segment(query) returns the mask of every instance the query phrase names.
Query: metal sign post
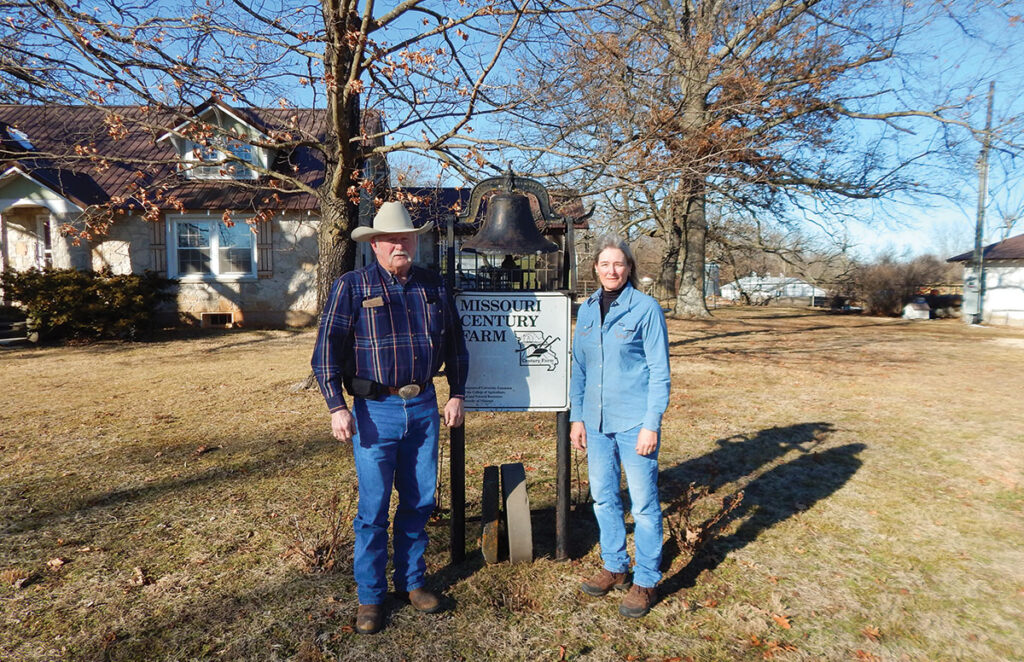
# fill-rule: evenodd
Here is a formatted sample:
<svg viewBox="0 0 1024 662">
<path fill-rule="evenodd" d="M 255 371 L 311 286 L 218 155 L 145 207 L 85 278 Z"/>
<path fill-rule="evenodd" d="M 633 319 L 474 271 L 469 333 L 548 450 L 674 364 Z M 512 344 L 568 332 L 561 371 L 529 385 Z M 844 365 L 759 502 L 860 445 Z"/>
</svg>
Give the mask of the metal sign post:
<svg viewBox="0 0 1024 662">
<path fill-rule="evenodd" d="M 454 223 L 448 225 L 447 270 L 450 288 L 457 290 L 456 273 L 467 284 L 485 285 L 485 289 L 475 292 L 471 286 L 456 295 L 456 306 L 471 359 L 466 389 L 465 411 L 552 411 L 557 413 L 557 454 L 556 559 L 568 559 L 569 471 L 569 398 L 571 307 L 570 287 L 575 267 L 572 219 L 567 219 L 559 277 L 554 282 L 525 278 L 532 268 L 526 268 L 513 257 L 539 255 L 559 251 L 559 246 L 540 235 L 529 199 L 520 190 L 532 195 L 545 223 L 561 219 L 553 214 L 546 189 L 538 182 L 514 176 L 510 169 L 505 176 L 482 181 L 475 187 L 461 221 L 474 224 L 482 206 L 486 204 L 487 218 L 474 237 L 462 243 L 462 250 L 490 256 L 505 256 L 500 268 L 489 264 L 475 274 L 466 274 L 455 251 Z M 532 560 L 532 538 L 525 477 L 521 465 L 502 465 L 500 472 L 509 538 L 509 558 L 513 563 Z M 451 554 L 453 564 L 465 558 L 465 443 L 463 427 L 451 429 Z M 482 510 L 482 552 L 489 563 L 497 559 L 496 504 L 484 503 Z M 495 498 L 497 474 L 492 467 L 484 472 L 484 499 Z"/>
</svg>

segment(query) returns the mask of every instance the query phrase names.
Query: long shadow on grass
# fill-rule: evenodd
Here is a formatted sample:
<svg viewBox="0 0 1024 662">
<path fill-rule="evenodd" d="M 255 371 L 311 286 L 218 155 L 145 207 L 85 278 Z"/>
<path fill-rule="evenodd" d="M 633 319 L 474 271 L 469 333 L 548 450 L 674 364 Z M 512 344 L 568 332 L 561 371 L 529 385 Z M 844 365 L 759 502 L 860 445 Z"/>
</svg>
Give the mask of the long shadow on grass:
<svg viewBox="0 0 1024 662">
<path fill-rule="evenodd" d="M 794 450 L 807 453 L 827 439 L 836 430 L 832 423 L 820 421 L 764 429 L 751 436 L 735 435 L 715 441 L 718 447 L 705 455 L 688 460 L 671 468 L 661 470 L 659 477 L 662 502 L 675 502 L 690 483 L 707 486 L 713 492 L 724 485 L 738 480 Z"/>
<path fill-rule="evenodd" d="M 731 521 L 743 520 L 738 529 L 730 535 L 713 540 L 683 567 L 663 580 L 660 593 L 666 595 L 694 586 L 701 572 L 715 569 L 729 553 L 742 548 L 754 541 L 763 532 L 783 521 L 808 509 L 838 491 L 863 464 L 858 455 L 866 448 L 866 444 L 854 443 L 835 448 L 803 454 L 760 475 L 743 488 L 744 496 L 739 507 L 729 515 Z M 673 561 L 681 552 L 671 541 L 664 550 L 665 566 L 670 568 Z"/>
<path fill-rule="evenodd" d="M 193 465 L 203 461 L 208 465 L 188 475 L 175 476 L 142 485 L 88 494 L 74 495 L 67 499 L 71 504 L 66 507 L 51 503 L 34 503 L 32 512 L 20 520 L 0 528 L 0 536 L 17 534 L 42 528 L 60 522 L 75 520 L 123 503 L 133 504 L 158 499 L 169 493 L 196 489 L 208 485 L 247 480 L 261 480 L 289 471 L 323 454 L 337 452 L 337 442 L 324 440 L 296 445 L 275 444 L 271 456 L 244 462 L 230 462 L 218 459 L 214 453 L 209 460 L 193 460 Z M 56 487 L 51 487 L 54 492 L 58 491 Z"/>
<path fill-rule="evenodd" d="M 740 480 L 794 450 L 806 453 L 825 440 L 834 430 L 833 424 L 826 422 L 810 422 L 796 425 L 764 429 L 751 436 L 737 435 L 717 440 L 718 449 L 659 472 L 659 487 L 661 502 L 673 504 L 665 508 L 664 513 L 670 516 L 690 483 L 708 487 L 712 493 L 724 485 Z M 582 558 L 599 543 L 599 532 L 589 499 L 575 505 L 570 519 L 569 554 L 570 558 Z M 547 517 L 540 511 L 535 511 L 533 519 L 535 554 L 555 556 L 554 512 Z M 666 567 L 678 556 L 679 551 L 673 547 L 666 547 L 664 555 Z M 623 489 L 622 496 L 625 510 L 629 509 L 629 492 Z M 632 522 L 627 522 L 627 532 L 632 532 Z"/>
</svg>

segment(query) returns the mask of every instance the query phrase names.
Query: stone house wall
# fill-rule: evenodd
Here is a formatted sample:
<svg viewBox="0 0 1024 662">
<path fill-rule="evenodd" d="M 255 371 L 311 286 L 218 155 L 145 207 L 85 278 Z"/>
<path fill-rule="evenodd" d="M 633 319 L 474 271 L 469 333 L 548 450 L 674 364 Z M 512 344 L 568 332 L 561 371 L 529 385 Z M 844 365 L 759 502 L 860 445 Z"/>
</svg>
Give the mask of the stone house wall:
<svg viewBox="0 0 1024 662">
<path fill-rule="evenodd" d="M 269 235 L 269 252 L 260 250 L 260 274 L 258 278 L 180 278 L 176 300 L 163 311 L 168 322 L 202 323 L 205 314 L 230 314 L 234 325 L 263 326 L 305 326 L 316 321 L 317 217 L 303 214 L 276 215 L 268 228 L 259 228 L 261 241 Z M 167 221 L 154 224 L 134 217 L 115 224 L 104 238 L 93 246 L 92 265 L 94 269 L 109 268 L 115 273 L 141 273 L 147 270 L 167 275 L 167 261 L 173 257 L 167 246 Z"/>
</svg>

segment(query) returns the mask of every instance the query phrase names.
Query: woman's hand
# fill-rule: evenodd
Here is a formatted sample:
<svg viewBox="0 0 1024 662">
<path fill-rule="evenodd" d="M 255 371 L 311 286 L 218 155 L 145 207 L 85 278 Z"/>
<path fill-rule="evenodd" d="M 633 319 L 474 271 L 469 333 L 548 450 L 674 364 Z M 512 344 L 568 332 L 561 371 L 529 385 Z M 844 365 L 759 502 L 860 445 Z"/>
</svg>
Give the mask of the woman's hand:
<svg viewBox="0 0 1024 662">
<path fill-rule="evenodd" d="M 635 449 L 638 454 L 645 456 L 651 454 L 656 450 L 658 443 L 658 433 L 642 427 L 638 434 L 636 447 Z"/>
<path fill-rule="evenodd" d="M 585 425 L 580 421 L 571 422 L 570 434 L 570 438 L 573 448 L 580 451 L 585 451 L 587 446 Z"/>
</svg>

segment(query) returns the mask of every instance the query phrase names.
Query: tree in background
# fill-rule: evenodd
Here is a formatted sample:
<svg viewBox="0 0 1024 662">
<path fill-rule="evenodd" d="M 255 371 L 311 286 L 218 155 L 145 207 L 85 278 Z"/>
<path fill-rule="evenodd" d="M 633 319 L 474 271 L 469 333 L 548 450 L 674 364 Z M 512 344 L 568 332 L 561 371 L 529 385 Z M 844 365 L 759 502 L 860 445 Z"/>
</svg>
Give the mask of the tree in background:
<svg viewBox="0 0 1024 662">
<path fill-rule="evenodd" d="M 915 177 L 915 168 L 959 140 L 948 130 L 938 141 L 906 140 L 928 118 L 941 127 L 969 126 L 962 97 L 935 96 L 913 99 L 902 49 L 920 29 L 946 17 L 965 24 L 983 3 L 952 7 L 947 3 L 922 3 L 915 7 L 899 0 L 772 0 L 653 2 L 646 0 L 620 0 L 595 10 L 579 23 L 553 29 L 558 45 L 523 71 L 523 94 L 529 96 L 540 135 L 536 140 L 538 164 L 575 181 L 578 189 L 598 192 L 620 228 L 642 226 L 664 244 L 659 280 L 663 289 L 674 292 L 676 315 L 706 316 L 703 281 L 712 208 L 721 215 L 774 220 L 778 223 L 830 222 L 846 201 L 880 198 L 901 191 L 923 190 L 922 180 Z"/>
<path fill-rule="evenodd" d="M 269 201 L 300 192 L 316 196 L 320 210 L 318 290 L 321 305 L 332 280 L 354 266 L 355 250 L 349 234 L 358 223 L 361 191 L 374 196 L 376 183 L 363 168 L 395 151 L 425 153 L 466 178 L 485 165 L 471 120 L 506 109 L 509 103 L 504 87 L 490 80 L 524 13 L 544 11 L 540 2 L 485 0 L 408 0 L 384 7 L 357 0 L 328 0 L 310 4 L 271 0 L 197 0 L 180 4 L 103 0 L 86 5 L 55 0 L 0 0 L 0 100 L 19 103 L 80 104 L 102 109 L 106 120 L 96 129 L 124 139 L 142 132 L 155 136 L 184 124 L 183 137 L 205 143 L 226 137 L 282 151 L 309 150 L 324 164 L 325 177 L 315 185 L 283 169 L 257 169 L 261 179 L 248 185 L 265 190 Z M 238 107 L 322 108 L 322 121 L 309 125 L 294 119 L 274 128 L 267 138 L 227 135 L 216 125 L 195 121 L 192 108 L 213 96 Z M 173 207 L 173 181 L 153 181 L 137 188 L 136 202 L 147 218 L 158 219 L 163 208 Z M 84 172 L 100 171 L 109 155 L 93 152 L 87 139 L 70 154 L 39 155 Z M 112 210 L 96 208 L 84 219 L 83 236 L 102 232 Z M 136 163 L 140 171 L 167 164 Z M 225 153 L 223 167 L 232 167 L 233 156 Z M 138 106 L 139 113 L 118 106 Z"/>
</svg>

